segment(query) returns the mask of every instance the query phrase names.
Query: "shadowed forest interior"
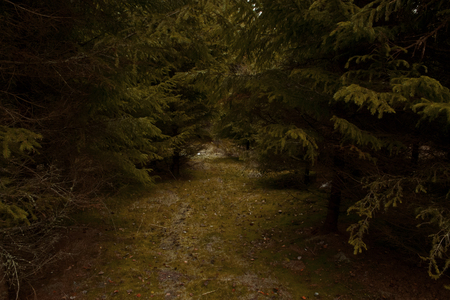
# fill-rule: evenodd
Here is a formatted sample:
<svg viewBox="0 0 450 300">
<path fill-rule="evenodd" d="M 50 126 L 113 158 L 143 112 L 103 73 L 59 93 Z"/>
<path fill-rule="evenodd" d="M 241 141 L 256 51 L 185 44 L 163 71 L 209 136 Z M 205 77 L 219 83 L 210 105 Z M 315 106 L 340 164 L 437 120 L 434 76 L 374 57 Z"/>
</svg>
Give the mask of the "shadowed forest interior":
<svg viewBox="0 0 450 300">
<path fill-rule="evenodd" d="M 0 299 L 126 299 L 130 297 L 170 299 L 449 299 L 450 235 L 450 99 L 449 46 L 450 2 L 442 0 L 111 0 L 0 0 Z"/>
</svg>

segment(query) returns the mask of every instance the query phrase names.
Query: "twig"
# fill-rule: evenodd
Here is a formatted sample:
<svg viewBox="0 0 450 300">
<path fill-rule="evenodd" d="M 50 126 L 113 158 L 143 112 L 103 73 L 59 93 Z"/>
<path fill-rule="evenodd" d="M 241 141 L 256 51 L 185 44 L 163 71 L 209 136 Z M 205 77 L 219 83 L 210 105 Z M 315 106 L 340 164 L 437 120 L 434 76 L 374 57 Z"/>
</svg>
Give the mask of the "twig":
<svg viewBox="0 0 450 300">
<path fill-rule="evenodd" d="M 216 291 L 217 290 L 212 290 L 214 291 L 210 291 L 202 294 L 200 297 L 205 295 L 210 294 Z"/>
<path fill-rule="evenodd" d="M 62 18 L 66 18 L 68 17 L 63 17 L 51 16 L 38 13 L 34 11 L 28 9 L 12 2 L 8 0 L 3 0 L 6 2 L 13 5 L 13 6 L 17 8 L 17 7 L 33 14 L 44 17 L 51 18 L 61 19 Z"/>
<path fill-rule="evenodd" d="M 37 296 L 36 291 L 32 285 L 28 282 L 28 283 L 33 290 L 34 295 L 34 299 L 37 300 Z"/>
<path fill-rule="evenodd" d="M 111 212 L 104 201 L 102 200 L 100 200 L 101 202 L 107 210 L 109 215 L 114 227 L 115 232 L 117 232 L 117 230 L 114 220 L 113 220 Z"/>
<path fill-rule="evenodd" d="M 154 224 L 147 224 L 149 225 L 162 228 L 167 229 L 167 227 L 162 226 Z"/>
<path fill-rule="evenodd" d="M 178 180 L 175 175 L 170 171 L 172 170 L 168 170 L 170 174 L 174 177 L 175 180 Z"/>
<path fill-rule="evenodd" d="M 143 222 L 144 216 L 142 216 L 141 221 L 141 222 L 136 233 L 137 234 L 138 234 Z"/>
<path fill-rule="evenodd" d="M 10 262 L 14 268 L 14 276 L 16 280 L 17 284 L 16 292 L 16 296 L 15 300 L 18 300 L 19 298 L 20 284 L 20 280 L 16 265 L 16 261 L 14 260 L 13 260 L 12 256 L 8 253 L 11 257 L 11 262 Z"/>
</svg>

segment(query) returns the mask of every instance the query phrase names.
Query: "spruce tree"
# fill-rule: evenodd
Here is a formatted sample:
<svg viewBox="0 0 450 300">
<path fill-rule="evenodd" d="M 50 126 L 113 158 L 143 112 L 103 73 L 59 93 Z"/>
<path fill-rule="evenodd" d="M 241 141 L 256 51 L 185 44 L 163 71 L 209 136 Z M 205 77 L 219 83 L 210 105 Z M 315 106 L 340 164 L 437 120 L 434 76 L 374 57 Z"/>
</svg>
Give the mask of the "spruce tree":
<svg viewBox="0 0 450 300">
<path fill-rule="evenodd" d="M 354 1 L 326 0 L 322 1 L 236 1 L 231 13 L 234 18 L 235 48 L 244 65 L 250 66 L 251 73 L 228 76 L 227 81 L 240 81 L 232 86 L 230 102 L 243 96 L 256 107 L 275 105 L 268 110 L 270 116 L 287 116 L 283 118 L 268 118 L 249 109 L 245 111 L 259 120 L 253 134 L 261 137 L 255 147 L 263 151 L 273 150 L 286 157 L 302 155 L 314 163 L 328 161 L 334 175 L 325 228 L 336 231 L 340 200 L 350 185 L 355 197 L 349 211 L 358 213 L 363 219 L 350 227 L 350 242 L 357 252 L 366 247 L 363 238 L 373 217 L 390 218 L 389 211 L 400 212 L 396 207 L 402 207 L 402 217 L 395 220 L 409 226 L 419 225 L 423 220 L 421 241 L 430 236 L 430 253 L 422 256 L 429 262 L 431 276 L 439 277 L 448 266 L 448 230 L 447 201 L 449 184 L 447 172 L 448 166 L 448 106 L 449 96 L 445 49 L 448 45 L 448 3 L 444 1 Z M 233 119 L 227 126 L 242 126 Z"/>
<path fill-rule="evenodd" d="M 339 24 L 330 36 L 338 49 L 349 43 L 349 37 L 356 39 L 353 43 L 372 43 L 371 51 L 363 51 L 348 59 L 347 70 L 342 77 L 343 87 L 333 96 L 337 103 L 346 103 L 358 110 L 354 115 L 343 118 L 356 129 L 350 142 L 362 144 L 363 139 L 354 138 L 362 131 L 381 142 L 380 149 L 372 154 L 377 160 L 377 169 L 367 173 L 363 184 L 367 194 L 350 209 L 362 216 L 361 221 L 349 228 L 351 234 L 350 241 L 355 247 L 355 251 L 359 251 L 366 246 L 362 239 L 369 227 L 369 221 L 380 214 L 401 205 L 402 209 L 417 217 L 417 222 L 405 220 L 423 228 L 422 234 L 431 237 L 429 255 L 420 253 L 429 264 L 429 275 L 438 278 L 448 266 L 447 244 L 446 239 L 448 220 L 444 213 L 448 208 L 446 201 L 450 185 L 446 170 L 448 166 L 448 134 L 449 122 L 447 108 L 449 100 L 448 75 L 445 66 L 445 48 L 448 44 L 448 36 L 445 32 L 448 26 L 448 3 L 444 1 L 374 1 L 359 8 L 348 22 Z M 336 125 L 342 121 L 337 119 Z"/>
<path fill-rule="evenodd" d="M 57 232 L 53 229 L 73 209 L 92 204 L 91 199 L 99 192 L 112 192 L 124 184 L 135 183 L 151 184 L 153 180 L 149 164 L 173 154 L 169 149 L 175 145 L 163 124 L 164 115 L 171 105 L 176 109 L 190 110 L 176 102 L 183 98 L 179 88 L 190 85 L 190 81 L 174 83 L 174 70 L 188 72 L 194 68 L 203 69 L 211 59 L 206 43 L 192 34 L 201 35 L 201 16 L 194 16 L 189 1 L 47 1 L 5 1 L 0 1 L 2 30 L 0 72 L 2 80 L 0 84 L 0 141 L 3 149 L 0 158 L 1 193 L 0 214 L 2 233 L 0 260 L 12 293 L 18 292 L 21 281 L 33 279 L 33 272 L 47 262 L 51 262 L 53 244 L 58 241 Z M 198 115 L 207 114 L 208 108 L 197 103 L 193 107 L 199 110 Z M 182 126 L 191 127 L 186 132 L 193 134 L 195 125 L 184 120 Z M 37 242 L 33 237 L 38 233 L 43 234 Z M 193 97 L 201 102 L 203 97 Z M 186 137 L 181 136 L 177 143 Z"/>
<path fill-rule="evenodd" d="M 230 84 L 234 93 L 229 99 L 230 103 L 243 103 L 244 110 L 239 115 L 246 114 L 246 119 L 255 119 L 251 122 L 254 132 L 255 148 L 262 153 L 279 156 L 281 161 L 290 161 L 287 165 L 305 168 L 305 173 L 309 173 L 309 167 L 318 163 L 328 164 L 333 171 L 333 196 L 330 195 L 327 221 L 322 229 L 326 231 L 337 231 L 337 220 L 342 187 L 341 169 L 346 161 L 331 119 L 335 107 L 329 104 L 334 92 L 341 86 L 338 78 L 342 75 L 335 71 L 343 69 L 342 60 L 330 44 L 325 44 L 323 37 L 333 30 L 335 24 L 350 18 L 353 9 L 351 4 L 337 1 L 325 1 L 322 6 L 312 1 L 265 1 L 251 2 L 236 1 L 236 6 L 230 14 L 234 19 L 235 43 L 233 47 L 241 59 L 240 68 L 246 72 L 237 72 L 225 79 L 236 84 Z M 233 131 L 243 131 L 245 127 L 239 128 L 243 122 L 234 119 L 226 125 Z M 240 110 L 239 104 L 234 106 L 234 110 Z M 240 101 L 243 94 L 244 100 Z"/>
</svg>

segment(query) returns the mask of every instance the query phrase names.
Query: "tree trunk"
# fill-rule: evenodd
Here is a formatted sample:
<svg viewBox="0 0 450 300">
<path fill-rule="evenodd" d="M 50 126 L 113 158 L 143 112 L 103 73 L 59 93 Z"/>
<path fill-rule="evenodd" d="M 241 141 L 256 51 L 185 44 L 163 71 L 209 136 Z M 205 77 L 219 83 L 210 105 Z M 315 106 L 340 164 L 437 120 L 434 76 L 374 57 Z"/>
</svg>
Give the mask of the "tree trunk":
<svg viewBox="0 0 450 300">
<path fill-rule="evenodd" d="M 171 171 L 174 177 L 179 177 L 180 173 L 180 154 L 177 150 L 172 157 L 172 162 Z"/>
<path fill-rule="evenodd" d="M 309 185 L 311 182 L 311 178 L 310 169 L 308 165 L 306 168 L 305 166 L 304 175 L 304 183 L 305 185 Z"/>
<path fill-rule="evenodd" d="M 343 160 L 336 154 L 333 158 L 333 176 L 332 181 L 331 192 L 328 201 L 327 214 L 326 218 L 322 227 L 322 231 L 326 233 L 338 232 L 338 220 L 340 212 L 341 197 L 342 191 L 342 179 L 340 175 L 340 171 L 344 164 Z"/>
<path fill-rule="evenodd" d="M 415 143 L 413 143 L 412 147 L 411 160 L 411 164 L 415 167 L 417 167 L 419 158 L 419 145 L 416 141 Z"/>
</svg>

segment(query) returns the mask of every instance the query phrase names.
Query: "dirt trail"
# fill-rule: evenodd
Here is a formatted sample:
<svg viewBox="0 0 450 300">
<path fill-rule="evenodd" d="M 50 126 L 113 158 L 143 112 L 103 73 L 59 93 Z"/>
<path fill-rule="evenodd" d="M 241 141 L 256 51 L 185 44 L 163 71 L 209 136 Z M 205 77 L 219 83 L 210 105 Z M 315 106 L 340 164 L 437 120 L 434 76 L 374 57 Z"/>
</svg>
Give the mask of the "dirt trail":
<svg viewBox="0 0 450 300">
<path fill-rule="evenodd" d="M 54 271 L 59 276 L 44 281 L 34 295 L 30 295 L 29 299 L 257 299 L 450 299 L 436 284 L 423 277 L 405 279 L 410 285 L 403 292 L 395 273 L 380 279 L 380 272 L 389 271 L 388 267 L 369 261 L 369 255 L 353 256 L 344 236 L 313 236 L 310 231 L 324 218 L 325 195 L 318 192 L 270 189 L 261 184 L 258 173 L 236 159 L 199 155 L 192 162 L 186 179 L 160 183 L 152 193 L 141 193 L 111 200 L 99 216 L 98 212 L 83 213 L 78 222 L 97 223 L 95 230 L 87 226 L 72 234 L 73 260 L 69 260 Z M 411 295 L 411 288 L 416 286 L 416 293 Z M 426 282 L 416 283 L 424 278 Z"/>
</svg>

